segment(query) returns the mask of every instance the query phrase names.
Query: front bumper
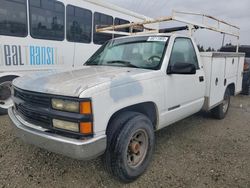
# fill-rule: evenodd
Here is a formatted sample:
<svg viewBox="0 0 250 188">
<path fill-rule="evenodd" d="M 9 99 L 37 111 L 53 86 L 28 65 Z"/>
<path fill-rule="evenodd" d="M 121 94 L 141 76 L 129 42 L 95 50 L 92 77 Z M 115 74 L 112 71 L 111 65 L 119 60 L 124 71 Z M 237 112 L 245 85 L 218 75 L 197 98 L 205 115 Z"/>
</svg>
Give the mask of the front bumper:
<svg viewBox="0 0 250 188">
<path fill-rule="evenodd" d="M 12 122 L 17 136 L 23 140 L 23 141 L 28 143 L 39 147 L 55 153 L 61 154 L 68 157 L 80 160 L 87 160 L 95 158 L 99 156 L 105 152 L 106 146 L 106 135 L 97 138 L 93 138 L 88 140 L 81 140 L 73 139 L 46 132 L 47 130 L 28 123 L 21 119 L 16 113 L 13 107 L 8 109 L 8 113 L 10 118 Z"/>
</svg>

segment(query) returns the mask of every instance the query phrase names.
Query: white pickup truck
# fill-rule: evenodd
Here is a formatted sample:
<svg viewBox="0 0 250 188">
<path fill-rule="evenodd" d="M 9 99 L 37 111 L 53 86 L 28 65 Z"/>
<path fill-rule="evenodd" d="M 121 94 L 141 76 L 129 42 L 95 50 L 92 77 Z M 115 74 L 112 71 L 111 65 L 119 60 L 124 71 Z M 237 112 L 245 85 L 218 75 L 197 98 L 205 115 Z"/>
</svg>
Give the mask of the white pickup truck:
<svg viewBox="0 0 250 188">
<path fill-rule="evenodd" d="M 223 119 L 227 113 L 229 108 L 231 95 L 235 95 L 241 91 L 244 54 L 236 53 L 204 53 L 200 54 L 192 38 L 183 35 L 173 34 L 151 34 L 119 38 L 111 40 L 104 45 L 86 62 L 81 70 L 59 73 L 44 73 L 44 75 L 37 75 L 33 74 L 14 80 L 13 84 L 14 88 L 14 107 L 9 108 L 8 112 L 18 136 L 23 140 L 29 143 L 56 153 L 81 160 L 87 160 L 102 155 L 109 171 L 123 181 L 128 182 L 135 180 L 146 170 L 152 157 L 155 143 L 154 132 L 202 110 L 209 111 L 218 119 Z"/>
</svg>

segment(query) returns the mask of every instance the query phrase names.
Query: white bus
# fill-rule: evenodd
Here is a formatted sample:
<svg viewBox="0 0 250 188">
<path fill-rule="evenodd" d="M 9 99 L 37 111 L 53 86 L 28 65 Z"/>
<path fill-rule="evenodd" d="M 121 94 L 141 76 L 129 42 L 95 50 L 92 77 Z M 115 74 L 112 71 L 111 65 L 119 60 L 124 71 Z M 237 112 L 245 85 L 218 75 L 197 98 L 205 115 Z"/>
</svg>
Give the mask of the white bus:
<svg viewBox="0 0 250 188">
<path fill-rule="evenodd" d="M 117 35 L 98 33 L 95 32 L 95 25 L 115 25 L 138 21 L 142 21 L 149 18 L 116 6 L 101 1 L 93 0 L 0 0 L 0 114 L 5 113 L 7 108 L 12 105 L 10 88 L 12 80 L 17 77 L 36 71 L 61 70 L 67 70 L 81 67 L 86 60 L 94 53 L 101 44 L 113 37 L 118 37 Z"/>
</svg>

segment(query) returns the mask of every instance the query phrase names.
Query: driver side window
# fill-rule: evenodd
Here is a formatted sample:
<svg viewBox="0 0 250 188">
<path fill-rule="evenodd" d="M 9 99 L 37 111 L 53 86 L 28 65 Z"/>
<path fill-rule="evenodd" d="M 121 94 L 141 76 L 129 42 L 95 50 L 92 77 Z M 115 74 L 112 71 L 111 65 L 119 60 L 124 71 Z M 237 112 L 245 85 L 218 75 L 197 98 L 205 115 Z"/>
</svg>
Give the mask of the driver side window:
<svg viewBox="0 0 250 188">
<path fill-rule="evenodd" d="M 197 70 L 199 67 L 197 56 L 195 50 L 195 49 L 191 40 L 187 38 L 176 38 L 173 47 L 172 52 L 170 58 L 169 66 L 172 66 L 179 63 L 187 63 L 194 64 Z"/>
</svg>

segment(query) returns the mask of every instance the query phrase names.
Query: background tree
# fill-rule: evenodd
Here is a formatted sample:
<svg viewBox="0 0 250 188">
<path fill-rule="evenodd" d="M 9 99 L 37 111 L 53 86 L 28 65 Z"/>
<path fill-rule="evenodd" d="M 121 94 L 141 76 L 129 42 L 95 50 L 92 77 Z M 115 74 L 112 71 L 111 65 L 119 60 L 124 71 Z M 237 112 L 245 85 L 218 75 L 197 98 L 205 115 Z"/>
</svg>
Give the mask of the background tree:
<svg viewBox="0 0 250 188">
<path fill-rule="evenodd" d="M 197 46 L 200 52 L 204 52 L 205 51 L 203 46 L 202 46 L 198 44 Z"/>
</svg>

